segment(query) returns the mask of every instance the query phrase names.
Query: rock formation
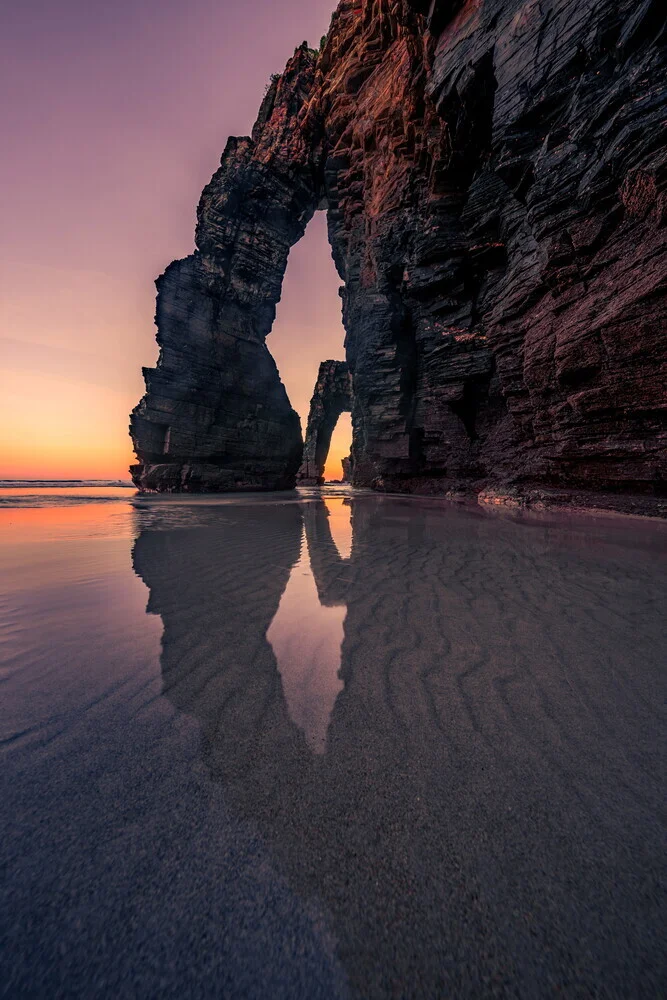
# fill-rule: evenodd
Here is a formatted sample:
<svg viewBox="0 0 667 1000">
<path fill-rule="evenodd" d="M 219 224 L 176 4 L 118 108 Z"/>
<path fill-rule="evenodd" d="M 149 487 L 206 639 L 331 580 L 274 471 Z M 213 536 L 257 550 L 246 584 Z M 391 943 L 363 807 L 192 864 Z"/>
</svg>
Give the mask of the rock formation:
<svg viewBox="0 0 667 1000">
<path fill-rule="evenodd" d="M 195 254 L 171 264 L 157 282 L 157 336 L 160 352 L 157 368 L 144 370 L 147 392 L 132 414 L 130 429 L 139 464 L 132 467 L 132 477 L 139 489 L 177 491 L 292 488 L 303 453 L 299 418 L 292 409 L 265 340 L 273 324 L 289 250 L 301 238 L 316 206 L 316 184 L 310 161 L 310 144 L 305 134 L 295 133 L 294 124 L 313 90 L 316 56 L 305 47 L 296 52 L 283 76 L 271 83 L 251 138 L 230 138 L 219 168 L 202 195 L 198 210 Z"/>
<path fill-rule="evenodd" d="M 297 479 L 302 485 L 318 485 L 324 483 L 324 468 L 330 445 L 332 434 L 341 413 L 352 411 L 352 381 L 348 366 L 345 362 L 329 360 L 321 363 L 316 384 L 311 402 L 302 462 Z"/>
<path fill-rule="evenodd" d="M 438 492 L 550 487 L 664 494 L 667 477 L 667 302 L 665 106 L 667 59 L 664 0 L 363 0 L 341 0 L 320 52 L 301 46 L 268 91 L 251 138 L 231 139 L 199 206 L 196 254 L 171 266 L 158 282 L 158 368 L 146 372 L 147 394 L 132 415 L 132 434 L 139 461 L 132 474 L 140 489 L 267 488 L 292 484 L 299 465 L 300 430 L 266 346 L 289 250 L 317 208 L 326 208 L 332 253 L 341 278 L 347 361 L 354 379 L 353 436 L 354 483 L 381 489 Z"/>
</svg>

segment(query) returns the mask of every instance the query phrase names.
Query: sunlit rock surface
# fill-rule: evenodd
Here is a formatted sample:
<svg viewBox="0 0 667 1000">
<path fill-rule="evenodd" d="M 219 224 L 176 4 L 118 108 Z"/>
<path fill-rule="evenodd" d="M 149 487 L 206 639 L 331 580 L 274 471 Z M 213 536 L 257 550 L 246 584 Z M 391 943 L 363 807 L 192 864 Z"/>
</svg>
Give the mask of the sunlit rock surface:
<svg viewBox="0 0 667 1000">
<path fill-rule="evenodd" d="M 196 254 L 171 266 L 160 280 L 157 319 L 161 356 L 157 369 L 147 372 L 147 394 L 132 415 L 132 433 L 139 461 L 132 474 L 141 489 L 265 488 L 293 484 L 300 461 L 300 430 L 264 341 L 272 323 L 289 250 L 317 208 L 326 208 L 333 257 L 341 277 L 347 360 L 354 381 L 353 434 L 354 482 L 378 489 L 445 493 L 462 490 L 481 493 L 555 488 L 664 495 L 667 476 L 665 179 L 664 106 L 667 81 L 664 12 L 661 0 L 534 0 L 421 1 L 341 0 L 321 51 L 301 47 L 267 93 L 251 138 L 232 139 L 200 204 Z"/>
</svg>

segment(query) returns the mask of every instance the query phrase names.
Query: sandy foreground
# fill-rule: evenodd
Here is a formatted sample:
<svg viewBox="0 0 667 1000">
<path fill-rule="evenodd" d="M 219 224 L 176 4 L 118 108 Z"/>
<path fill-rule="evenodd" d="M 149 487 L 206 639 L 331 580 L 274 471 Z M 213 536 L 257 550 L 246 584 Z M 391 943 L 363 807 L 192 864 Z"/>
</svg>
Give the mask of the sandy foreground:
<svg viewBox="0 0 667 1000">
<path fill-rule="evenodd" d="M 0 862 L 0 995 L 10 997 L 195 997 L 310 998 L 659 997 L 667 989 L 665 859 L 667 523 L 566 514 L 520 515 L 333 489 L 259 497 L 137 500 L 131 490 L 19 494 L 0 509 Z"/>
</svg>

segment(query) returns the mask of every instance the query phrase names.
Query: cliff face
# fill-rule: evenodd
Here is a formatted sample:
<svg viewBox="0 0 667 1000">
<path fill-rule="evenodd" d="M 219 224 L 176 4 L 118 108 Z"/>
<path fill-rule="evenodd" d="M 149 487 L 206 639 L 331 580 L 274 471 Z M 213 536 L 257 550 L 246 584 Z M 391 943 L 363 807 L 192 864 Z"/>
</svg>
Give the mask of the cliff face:
<svg viewBox="0 0 667 1000">
<path fill-rule="evenodd" d="M 666 159 L 663 121 L 667 86 L 666 36 L 661 0 L 434 0 L 341 0 L 321 53 L 301 47 L 268 92 L 251 139 L 231 140 L 200 205 L 196 255 L 171 266 L 159 282 L 157 323 L 162 360 L 147 376 L 147 394 L 132 416 L 132 432 L 139 463 L 132 472 L 139 488 L 269 488 L 293 483 L 300 459 L 300 430 L 264 342 L 271 326 L 289 251 L 317 207 L 326 207 L 333 256 L 341 278 L 348 364 L 353 378 L 354 482 L 374 488 L 440 492 L 549 485 L 661 493 L 667 480 Z"/>
<path fill-rule="evenodd" d="M 341 413 L 352 411 L 352 384 L 348 365 L 344 362 L 329 360 L 321 363 L 310 407 L 302 462 L 297 479 L 302 485 L 321 485 L 324 481 L 324 468 L 330 445 L 332 434 Z M 347 470 L 343 464 L 343 475 L 349 482 L 350 460 L 346 458 Z"/>
<path fill-rule="evenodd" d="M 490 434 L 477 444 L 484 475 L 566 485 L 663 491 L 666 477 L 666 312 L 665 193 L 666 165 L 664 123 L 666 75 L 664 8 L 659 2 L 492 2 L 460 4 L 453 20 L 440 19 L 427 92 L 452 135 L 444 179 L 461 176 L 465 195 L 458 220 L 461 256 L 434 267 L 444 279 L 456 269 L 464 311 L 459 325 L 484 334 L 493 357 L 492 396 L 497 385 L 503 398 Z"/>
</svg>

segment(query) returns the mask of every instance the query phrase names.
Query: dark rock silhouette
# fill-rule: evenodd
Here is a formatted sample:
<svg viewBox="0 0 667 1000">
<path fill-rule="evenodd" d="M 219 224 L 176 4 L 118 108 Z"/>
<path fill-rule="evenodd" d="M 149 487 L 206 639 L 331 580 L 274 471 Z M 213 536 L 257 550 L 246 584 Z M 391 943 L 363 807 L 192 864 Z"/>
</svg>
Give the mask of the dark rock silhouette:
<svg viewBox="0 0 667 1000">
<path fill-rule="evenodd" d="M 157 321 L 161 360 L 146 376 L 148 392 L 132 416 L 132 434 L 139 461 L 132 474 L 140 489 L 227 489 L 292 485 L 299 465 L 299 429 L 266 346 L 289 250 L 316 209 L 326 207 L 333 258 L 341 278 L 347 361 L 354 380 L 353 427 L 354 483 L 384 490 L 435 492 L 557 488 L 664 494 L 667 477 L 666 157 L 663 130 L 667 53 L 663 0 L 547 0 L 541 3 L 516 0 L 341 0 L 321 51 L 301 47 L 268 90 L 251 138 L 232 139 L 199 206 L 196 254 L 171 266 L 159 282 Z"/>
<path fill-rule="evenodd" d="M 294 120 L 312 94 L 315 71 L 314 55 L 305 47 L 298 49 L 282 77 L 270 86 L 251 137 L 229 139 L 219 169 L 203 193 L 198 209 L 195 254 L 171 264 L 158 281 L 156 320 L 160 353 L 157 369 L 145 369 L 147 393 L 132 413 L 130 429 L 139 464 L 131 468 L 134 483 L 142 490 L 179 491 L 292 488 L 303 453 L 299 418 L 292 409 L 265 341 L 274 320 L 290 247 L 301 238 L 317 204 L 316 183 L 309 157 L 310 141 L 294 134 Z"/>
<path fill-rule="evenodd" d="M 296 480 L 305 485 L 318 485 L 324 483 L 324 468 L 330 445 L 332 434 L 341 413 L 352 411 L 352 381 L 348 366 L 345 362 L 329 360 L 321 363 L 310 407 L 302 463 Z"/>
</svg>

